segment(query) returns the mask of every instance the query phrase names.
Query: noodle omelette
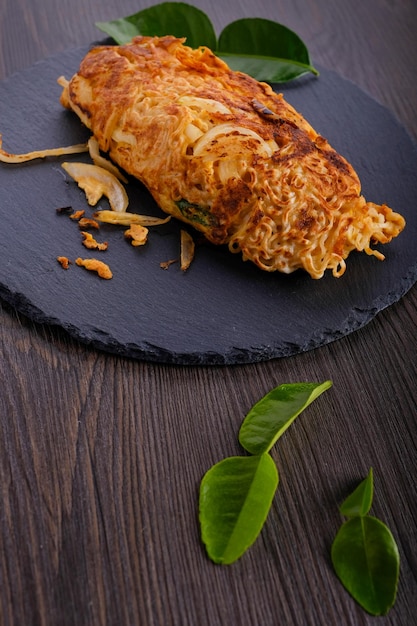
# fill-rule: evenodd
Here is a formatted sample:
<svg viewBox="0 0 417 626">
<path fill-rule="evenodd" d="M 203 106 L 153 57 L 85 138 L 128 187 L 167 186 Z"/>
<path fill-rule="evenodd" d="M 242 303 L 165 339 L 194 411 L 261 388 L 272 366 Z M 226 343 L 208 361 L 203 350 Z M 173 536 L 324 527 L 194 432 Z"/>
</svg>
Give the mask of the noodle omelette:
<svg viewBox="0 0 417 626">
<path fill-rule="evenodd" d="M 389 243 L 405 226 L 405 219 L 386 205 L 366 201 L 361 192 L 359 177 L 351 165 L 288 103 L 267 84 L 232 70 L 208 48 L 190 49 L 181 38 L 167 37 L 136 37 L 129 44 L 118 46 L 96 46 L 86 54 L 77 73 L 69 81 L 58 79 L 63 86 L 61 104 L 75 112 L 96 138 L 102 151 L 107 153 L 114 162 L 143 183 L 163 211 L 194 227 L 214 244 L 226 244 L 231 252 L 239 253 L 263 270 L 290 273 L 301 268 L 318 280 L 328 269 L 338 278 L 345 272 L 347 256 L 355 249 L 384 260 L 384 255 L 370 246 Z"/>
</svg>

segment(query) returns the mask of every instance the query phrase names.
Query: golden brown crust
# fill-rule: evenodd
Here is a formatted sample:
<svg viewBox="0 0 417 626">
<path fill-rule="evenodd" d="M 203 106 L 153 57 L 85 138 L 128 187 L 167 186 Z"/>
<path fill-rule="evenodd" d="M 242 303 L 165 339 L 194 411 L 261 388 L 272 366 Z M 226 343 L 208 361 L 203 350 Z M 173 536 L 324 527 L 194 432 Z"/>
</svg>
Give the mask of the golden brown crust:
<svg viewBox="0 0 417 626">
<path fill-rule="evenodd" d="M 285 99 L 268 85 L 233 70 L 206 48 L 193 50 L 174 37 L 153 38 L 138 37 L 126 46 L 101 46 L 90 51 L 82 61 L 79 71 L 64 88 L 61 103 L 72 108 L 95 135 L 101 150 L 108 152 L 114 162 L 144 183 L 164 211 L 192 225 L 215 244 L 228 244 L 231 251 L 238 251 L 263 269 L 290 272 L 303 267 L 315 278 L 320 278 L 328 267 L 339 276 L 344 272 L 344 261 L 353 248 L 381 257 L 381 253 L 370 251 L 371 242 L 386 243 L 404 228 L 404 219 L 387 207 L 366 202 L 362 196 L 359 179 L 350 164 L 331 147 Z"/>
</svg>

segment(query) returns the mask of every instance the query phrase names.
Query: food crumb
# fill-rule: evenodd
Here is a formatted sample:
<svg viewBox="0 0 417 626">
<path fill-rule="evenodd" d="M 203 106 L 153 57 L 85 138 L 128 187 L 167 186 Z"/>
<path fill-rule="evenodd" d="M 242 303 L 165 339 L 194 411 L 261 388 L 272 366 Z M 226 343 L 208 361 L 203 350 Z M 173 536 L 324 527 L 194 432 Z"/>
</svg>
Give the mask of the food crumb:
<svg viewBox="0 0 417 626">
<path fill-rule="evenodd" d="M 124 236 L 128 239 L 130 239 L 133 246 L 140 246 L 145 244 L 147 240 L 148 232 L 149 232 L 147 228 L 141 225 L 137 224 L 131 224 L 129 229 L 125 230 Z"/>
<path fill-rule="evenodd" d="M 58 255 L 57 260 L 63 268 L 63 269 L 67 270 L 72 262 L 66 257 L 64 256 L 59 256 Z"/>
<path fill-rule="evenodd" d="M 162 269 L 167 270 L 169 267 L 171 265 L 178 262 L 178 259 L 170 259 L 172 260 L 165 261 L 160 263 L 161 270 Z"/>
<path fill-rule="evenodd" d="M 70 206 L 62 206 L 64 207 L 60 207 L 56 208 L 56 213 L 59 214 L 68 214 L 72 212 L 73 210 L 74 209 Z"/>
<path fill-rule="evenodd" d="M 99 229 L 99 223 L 95 220 L 94 219 L 81 217 L 81 218 L 78 223 L 80 228 L 88 228 Z"/>
<path fill-rule="evenodd" d="M 101 243 L 96 240 L 91 234 L 85 231 L 80 232 L 84 238 L 82 242 L 85 247 L 89 249 L 94 249 L 102 251 L 104 251 L 108 249 L 108 242 L 103 242 Z"/>
<path fill-rule="evenodd" d="M 84 267 L 86 269 L 90 271 L 95 271 L 101 278 L 106 279 L 112 279 L 113 275 L 108 265 L 94 258 L 88 259 L 77 258 L 75 262 L 78 266 Z"/>
<path fill-rule="evenodd" d="M 81 219 L 84 215 L 85 214 L 85 210 L 76 210 L 71 216 L 70 214 L 70 219 L 76 220 L 76 221 Z"/>
</svg>

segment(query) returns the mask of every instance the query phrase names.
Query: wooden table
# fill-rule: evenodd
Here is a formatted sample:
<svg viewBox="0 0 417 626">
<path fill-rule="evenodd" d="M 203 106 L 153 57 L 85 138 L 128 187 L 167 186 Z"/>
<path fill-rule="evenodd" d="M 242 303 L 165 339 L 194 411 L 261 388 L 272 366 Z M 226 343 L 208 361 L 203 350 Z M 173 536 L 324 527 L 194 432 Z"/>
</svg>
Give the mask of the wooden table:
<svg viewBox="0 0 417 626">
<path fill-rule="evenodd" d="M 334 575 L 329 558 L 329 546 L 341 522 L 338 504 L 373 466 L 375 478 L 374 514 L 387 522 L 397 540 L 401 556 L 401 576 L 396 606 L 378 623 L 410 626 L 417 621 L 417 494 L 416 483 L 417 417 L 417 287 L 413 287 L 401 301 L 384 311 L 362 329 L 334 343 L 294 357 L 231 367 L 188 367 L 139 362 L 103 353 L 71 340 L 61 329 L 35 325 L 3 302 L 0 306 L 0 474 L 0 623 L 6 626 L 121 625 L 155 626 L 358 625 L 377 623 L 347 595 Z M 389 2 L 382 0 L 265 0 L 255 3 L 244 0 L 200 0 L 195 3 L 209 14 L 217 30 L 237 17 L 267 17 L 288 25 L 306 41 L 314 62 L 335 70 L 359 85 L 395 113 L 415 139 L 417 135 L 417 4 L 412 0 Z M 284 436 L 275 454 L 282 480 L 263 534 L 249 552 L 233 566 L 217 566 L 209 561 L 200 542 L 197 514 L 198 485 L 205 470 L 222 457 L 240 452 L 235 435 L 245 414 L 260 397 L 281 382 L 332 379 L 334 384 Z M 149 4 L 139 0 L 100 1 L 2 0 L 0 11 L 0 79 L 48 56 L 101 38 L 93 22 L 130 14 Z"/>
</svg>

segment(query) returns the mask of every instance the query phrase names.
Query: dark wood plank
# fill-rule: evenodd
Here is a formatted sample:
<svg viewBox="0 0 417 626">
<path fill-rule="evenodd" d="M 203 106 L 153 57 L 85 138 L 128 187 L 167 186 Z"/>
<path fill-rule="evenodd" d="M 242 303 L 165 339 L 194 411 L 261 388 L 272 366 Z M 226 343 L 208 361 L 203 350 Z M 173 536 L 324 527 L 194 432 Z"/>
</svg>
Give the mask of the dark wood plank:
<svg viewBox="0 0 417 626">
<path fill-rule="evenodd" d="M 35 325 L 3 303 L 0 309 L 0 623 L 7 625 L 136 624 L 150 626 L 277 625 L 358 625 L 375 623 L 342 589 L 331 568 L 328 549 L 341 521 L 337 506 L 372 465 L 375 473 L 374 513 L 389 525 L 398 541 L 402 562 L 397 605 L 380 623 L 410 626 L 415 623 L 414 606 L 417 598 L 416 473 L 417 427 L 417 290 L 415 286 L 400 302 L 386 310 L 360 331 L 318 350 L 290 358 L 247 366 L 186 368 L 141 363 L 101 353 L 73 341 L 60 329 Z M 267 0 L 255 4 L 242 0 L 219 4 L 211 0 L 195 2 L 209 13 L 218 30 L 237 17 L 259 15 L 284 22 L 306 39 L 314 61 L 335 70 L 360 85 L 396 114 L 413 136 L 417 137 L 415 106 L 417 99 L 416 56 L 417 8 L 413 0 L 346 3 L 342 0 Z M 332 379 L 335 385 L 301 416 L 272 451 L 282 478 L 268 521 L 257 544 L 232 567 L 218 567 L 209 562 L 200 541 L 196 507 L 199 481 L 210 465 L 228 455 L 241 453 L 235 436 L 245 413 L 265 393 L 281 382 Z M 93 23 L 139 10 L 140 3 L 122 0 L 116 6 L 94 0 L 74 0 L 67 4 L 44 0 L 41 11 L 35 0 L 4 0 L 0 6 L 0 78 L 64 49 L 101 38 Z"/>
</svg>

